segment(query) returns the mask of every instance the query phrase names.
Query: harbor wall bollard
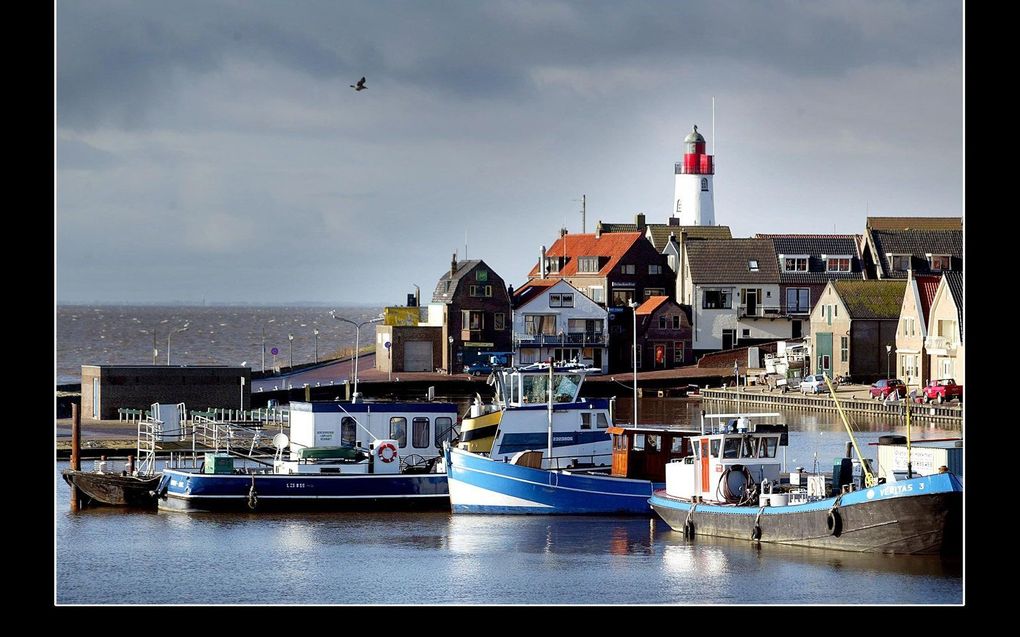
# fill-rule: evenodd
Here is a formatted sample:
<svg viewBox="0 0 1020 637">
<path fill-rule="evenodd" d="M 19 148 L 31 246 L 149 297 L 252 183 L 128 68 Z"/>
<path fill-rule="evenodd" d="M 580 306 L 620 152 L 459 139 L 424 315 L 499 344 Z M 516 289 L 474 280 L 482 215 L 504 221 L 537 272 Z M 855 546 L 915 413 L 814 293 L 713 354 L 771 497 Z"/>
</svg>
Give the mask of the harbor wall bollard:
<svg viewBox="0 0 1020 637">
<path fill-rule="evenodd" d="M 79 404 L 72 403 L 71 452 L 71 469 L 79 472 L 81 467 L 80 446 L 80 421 Z M 81 504 L 81 495 L 76 487 L 72 485 L 70 490 L 71 494 L 71 511 L 78 511 Z"/>
<path fill-rule="evenodd" d="M 135 469 L 135 459 L 134 455 L 128 455 L 127 471 L 128 475 L 134 475 Z"/>
</svg>

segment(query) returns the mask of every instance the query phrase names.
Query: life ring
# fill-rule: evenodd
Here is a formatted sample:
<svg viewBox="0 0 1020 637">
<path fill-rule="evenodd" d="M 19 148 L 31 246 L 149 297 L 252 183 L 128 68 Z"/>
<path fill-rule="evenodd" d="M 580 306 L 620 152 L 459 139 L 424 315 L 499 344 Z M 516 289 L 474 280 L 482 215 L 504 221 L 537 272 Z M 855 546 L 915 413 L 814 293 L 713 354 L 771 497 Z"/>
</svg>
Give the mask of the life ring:
<svg viewBox="0 0 1020 637">
<path fill-rule="evenodd" d="M 396 459 L 398 454 L 396 447 L 391 443 L 387 442 L 380 445 L 377 450 L 377 453 L 381 461 L 385 463 L 391 463 Z M 388 457 L 384 452 L 388 449 L 390 453 Z"/>
<path fill-rule="evenodd" d="M 842 522 L 840 512 L 834 508 L 829 510 L 826 522 L 827 528 L 831 535 L 835 537 L 840 537 L 842 530 Z"/>
</svg>

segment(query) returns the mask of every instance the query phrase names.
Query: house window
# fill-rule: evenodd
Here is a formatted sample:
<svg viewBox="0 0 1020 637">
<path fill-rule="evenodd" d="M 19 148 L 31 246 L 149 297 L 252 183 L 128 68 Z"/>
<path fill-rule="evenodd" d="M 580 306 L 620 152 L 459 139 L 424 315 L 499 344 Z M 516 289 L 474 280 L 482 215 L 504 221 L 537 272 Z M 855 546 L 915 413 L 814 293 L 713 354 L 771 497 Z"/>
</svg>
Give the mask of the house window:
<svg viewBox="0 0 1020 637">
<path fill-rule="evenodd" d="M 748 265 L 749 271 L 754 272 L 759 272 L 759 264 L 758 260 L 752 259 L 748 261 Z"/>
<path fill-rule="evenodd" d="M 435 446 L 441 448 L 443 442 L 452 441 L 455 431 L 453 427 L 452 419 L 449 417 L 437 417 L 435 420 Z"/>
<path fill-rule="evenodd" d="M 703 295 L 703 309 L 732 309 L 732 290 L 704 290 Z"/>
<path fill-rule="evenodd" d="M 554 293 L 549 294 L 549 307 L 573 307 L 573 293 L 562 293 L 560 294 Z"/>
<path fill-rule="evenodd" d="M 684 342 L 674 342 L 674 364 L 682 364 L 684 361 Z"/>
<path fill-rule="evenodd" d="M 526 314 L 524 317 L 525 333 L 529 335 L 536 335 L 541 334 L 553 336 L 556 335 L 556 315 L 542 315 Z"/>
<path fill-rule="evenodd" d="M 599 303 L 604 303 L 605 301 L 604 288 L 601 286 L 589 286 L 588 289 L 588 295 L 594 302 Z"/>
<path fill-rule="evenodd" d="M 478 269 L 480 270 L 476 270 L 476 281 L 482 282 L 486 282 L 488 279 L 488 274 L 487 270 L 483 269 Z"/>
<path fill-rule="evenodd" d="M 624 289 L 622 290 L 612 290 L 612 306 L 627 306 L 634 296 L 634 289 Z"/>
<path fill-rule="evenodd" d="M 429 447 L 429 419 L 426 417 L 414 417 L 412 423 L 412 447 L 420 449 Z"/>
<path fill-rule="evenodd" d="M 407 446 L 407 433 L 406 429 L 407 421 L 405 417 L 390 417 L 390 424 L 389 437 L 397 441 L 399 447 L 403 448 Z"/>
<path fill-rule="evenodd" d="M 648 275 L 657 275 L 662 273 L 662 265 L 648 265 Z"/>
<path fill-rule="evenodd" d="M 680 317 L 679 315 L 676 315 L 672 316 L 672 328 L 675 329 L 680 329 L 681 326 Z"/>
<path fill-rule="evenodd" d="M 580 257 L 578 263 L 578 271 L 584 273 L 596 273 L 599 269 L 598 264 L 599 260 L 598 257 Z"/>
<path fill-rule="evenodd" d="M 668 317 L 664 315 L 660 315 L 658 323 L 659 323 L 659 328 L 661 329 L 665 329 L 668 327 L 667 324 Z"/>
<path fill-rule="evenodd" d="M 462 329 L 475 330 L 479 330 L 484 329 L 484 314 L 482 311 L 472 310 L 462 310 Z"/>
<path fill-rule="evenodd" d="M 679 214 L 680 212 L 681 214 L 681 201 L 679 200 L 677 200 L 676 212 Z"/>
<path fill-rule="evenodd" d="M 838 257 L 828 257 L 826 261 L 826 272 L 851 272 L 851 259 L 847 256 L 840 256 Z"/>
<path fill-rule="evenodd" d="M 890 255 L 891 269 L 895 271 L 906 271 L 911 269 L 911 255 Z"/>
<path fill-rule="evenodd" d="M 665 292 L 664 288 L 645 288 L 644 293 L 644 297 L 645 299 L 649 298 L 653 296 L 665 296 Z"/>
<path fill-rule="evenodd" d="M 636 266 L 632 264 L 626 265 L 621 265 L 621 274 L 630 274 L 632 275 L 636 273 Z"/>
<path fill-rule="evenodd" d="M 799 255 L 797 256 L 788 256 L 783 258 L 784 272 L 808 272 L 808 259 L 807 255 Z"/>
<path fill-rule="evenodd" d="M 929 260 L 931 270 L 936 271 L 947 271 L 951 270 L 950 259 L 950 255 L 930 255 Z"/>
<path fill-rule="evenodd" d="M 500 331 L 505 330 L 505 313 L 494 313 L 494 329 Z"/>
<path fill-rule="evenodd" d="M 750 336 L 750 332 L 749 328 L 746 328 L 742 329 L 742 337 L 745 338 L 749 338 Z"/>
<path fill-rule="evenodd" d="M 492 287 L 491 285 L 487 285 L 485 286 L 484 287 L 484 296 L 487 297 L 492 297 Z"/>
<path fill-rule="evenodd" d="M 705 192 L 709 190 L 708 182 L 707 178 L 702 178 L 701 181 L 701 190 Z"/>
<path fill-rule="evenodd" d="M 793 314 L 805 314 L 810 313 L 811 309 L 810 302 L 810 288 L 787 288 L 786 295 L 787 312 Z"/>
<path fill-rule="evenodd" d="M 547 268 L 548 272 L 553 273 L 558 273 L 560 268 L 560 262 L 559 258 L 547 257 L 546 261 L 547 263 Z"/>
<path fill-rule="evenodd" d="M 844 335 L 840 337 L 840 361 L 844 363 L 848 362 L 849 341 L 849 337 Z"/>
</svg>

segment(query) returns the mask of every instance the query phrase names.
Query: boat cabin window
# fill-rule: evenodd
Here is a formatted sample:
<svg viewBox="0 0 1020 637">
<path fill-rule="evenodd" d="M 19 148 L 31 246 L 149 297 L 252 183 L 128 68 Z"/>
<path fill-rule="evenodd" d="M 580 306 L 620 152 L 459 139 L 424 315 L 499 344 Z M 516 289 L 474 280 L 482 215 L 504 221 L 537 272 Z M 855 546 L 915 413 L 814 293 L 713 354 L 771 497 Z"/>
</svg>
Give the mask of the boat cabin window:
<svg viewBox="0 0 1020 637">
<path fill-rule="evenodd" d="M 625 451 L 627 448 L 627 436 L 624 434 L 614 436 L 614 448 L 618 450 Z"/>
<path fill-rule="evenodd" d="M 397 441 L 400 448 L 403 448 L 407 446 L 407 433 L 406 429 L 407 425 L 407 421 L 405 417 L 391 417 L 390 422 L 390 426 L 389 437 Z"/>
<path fill-rule="evenodd" d="M 414 417 L 412 423 L 412 446 L 415 448 L 427 448 L 429 445 L 429 419 L 426 417 Z"/>
<path fill-rule="evenodd" d="M 778 446 L 779 438 L 770 436 L 762 438 L 761 440 L 759 452 L 759 457 L 766 458 L 775 458 Z"/>
<path fill-rule="evenodd" d="M 580 428 L 583 430 L 591 430 L 591 419 L 592 413 L 581 413 L 581 424 Z"/>
<path fill-rule="evenodd" d="M 701 449 L 701 445 L 699 441 L 695 441 L 692 443 L 693 449 L 693 455 L 700 458 Z"/>
<path fill-rule="evenodd" d="M 635 434 L 632 449 L 634 451 L 643 451 L 645 447 L 645 434 Z"/>
<path fill-rule="evenodd" d="M 605 429 L 609 427 L 609 423 L 607 418 L 604 413 L 596 413 L 596 424 L 597 428 L 601 429 Z"/>
<path fill-rule="evenodd" d="M 681 436 L 676 436 L 671 439 L 670 452 L 673 455 L 688 455 L 687 448 L 688 450 L 687 439 Z"/>
<path fill-rule="evenodd" d="M 346 416 L 341 418 L 341 431 L 340 440 L 342 446 L 354 446 L 356 442 L 357 428 L 356 420 L 352 417 Z"/>
<path fill-rule="evenodd" d="M 726 438 L 724 443 L 723 458 L 726 459 L 735 459 L 739 457 L 740 447 L 741 442 L 740 438 Z"/>
<path fill-rule="evenodd" d="M 521 381 L 523 393 L 522 399 L 524 403 L 547 403 L 548 397 L 549 377 L 545 374 L 521 375 Z M 553 402 L 562 403 L 574 402 L 580 385 L 581 374 L 553 374 Z"/>
<path fill-rule="evenodd" d="M 554 375 L 554 385 L 555 389 L 554 402 L 574 402 L 577 393 L 580 385 L 580 380 L 581 376 L 578 374 L 562 374 L 558 375 Z"/>
<path fill-rule="evenodd" d="M 437 448 L 441 448 L 443 442 L 452 442 L 455 432 L 453 426 L 452 419 L 449 417 L 437 417 L 435 420 L 435 444 Z"/>
<path fill-rule="evenodd" d="M 758 441 L 756 438 L 749 436 L 744 436 L 741 440 L 741 457 L 746 458 L 757 458 L 757 451 Z"/>
<path fill-rule="evenodd" d="M 647 450 L 657 452 L 661 450 L 660 437 L 659 435 L 653 435 L 649 434 L 646 438 L 646 444 Z"/>
</svg>

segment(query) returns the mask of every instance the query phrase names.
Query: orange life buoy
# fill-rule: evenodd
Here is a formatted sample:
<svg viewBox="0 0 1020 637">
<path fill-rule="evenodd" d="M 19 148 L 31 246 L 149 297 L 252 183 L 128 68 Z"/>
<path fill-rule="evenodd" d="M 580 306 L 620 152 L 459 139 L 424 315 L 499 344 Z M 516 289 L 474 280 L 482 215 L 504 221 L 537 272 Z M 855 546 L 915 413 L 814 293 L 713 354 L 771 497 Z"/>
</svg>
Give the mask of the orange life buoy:
<svg viewBox="0 0 1020 637">
<path fill-rule="evenodd" d="M 391 443 L 387 442 L 380 445 L 377 450 L 378 455 L 381 460 L 386 463 L 393 462 L 397 457 L 397 452 L 396 447 Z M 389 456 L 385 455 L 384 451 L 388 449 L 390 452 Z"/>
</svg>

